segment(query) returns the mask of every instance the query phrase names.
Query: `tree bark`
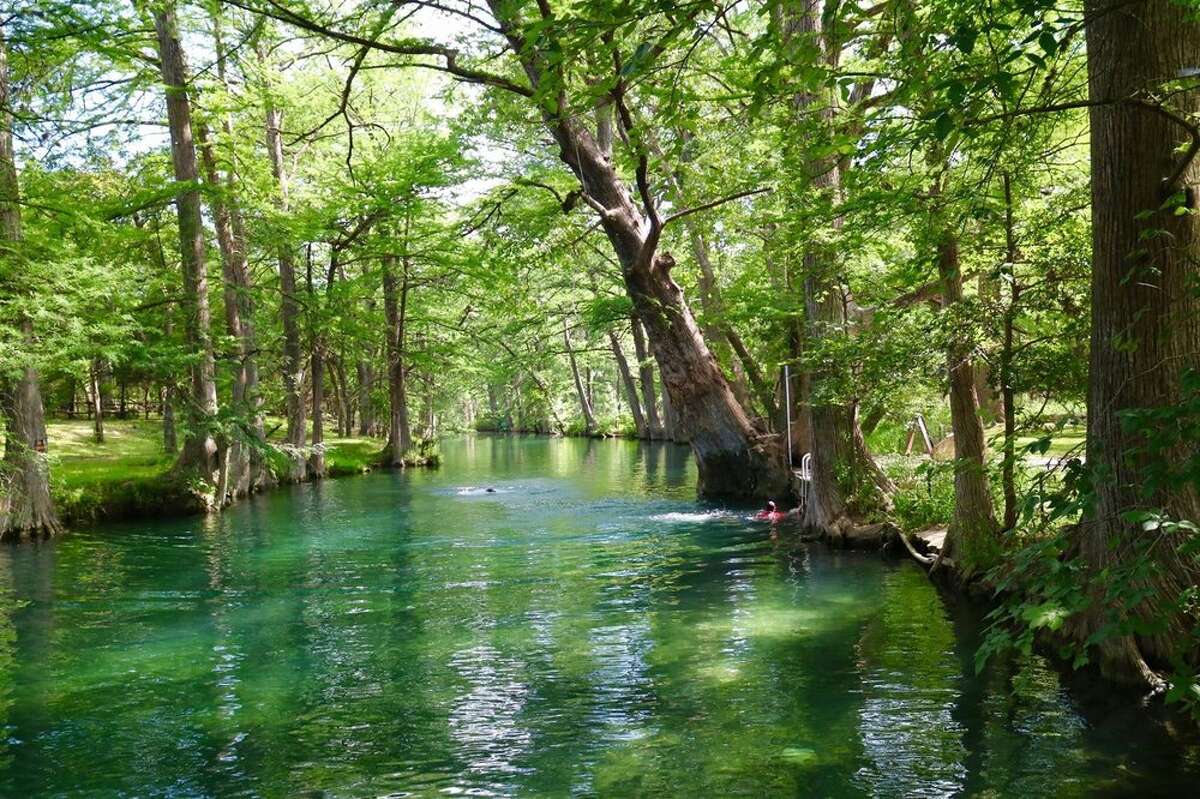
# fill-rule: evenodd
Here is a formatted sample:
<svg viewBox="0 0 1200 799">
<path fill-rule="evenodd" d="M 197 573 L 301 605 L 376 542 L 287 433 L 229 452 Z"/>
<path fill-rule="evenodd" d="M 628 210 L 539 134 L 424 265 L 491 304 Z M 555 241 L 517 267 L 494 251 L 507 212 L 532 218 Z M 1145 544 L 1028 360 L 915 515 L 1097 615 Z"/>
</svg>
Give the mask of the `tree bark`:
<svg viewBox="0 0 1200 799">
<path fill-rule="evenodd" d="M 668 393 L 664 393 L 663 398 L 663 413 L 662 438 L 669 441 L 680 441 L 680 436 L 673 407 Z"/>
<path fill-rule="evenodd" d="M 196 123 L 200 154 L 206 181 L 211 188 L 209 201 L 222 265 L 223 305 L 227 332 L 232 342 L 231 359 L 234 365 L 231 387 L 231 407 L 235 413 L 254 412 L 247 404 L 247 360 L 253 360 L 253 350 L 246 347 L 241 308 L 238 297 L 239 280 L 235 275 L 246 275 L 245 251 L 234 238 L 230 209 L 220 193 L 222 185 L 218 175 L 215 155 L 207 126 L 202 123 Z M 218 498 L 223 502 L 248 494 L 251 489 L 250 456 L 249 448 L 244 445 L 240 436 L 235 434 L 225 440 L 223 454 L 226 484 L 224 496 Z"/>
<path fill-rule="evenodd" d="M 585 421 L 585 431 L 587 435 L 594 435 L 596 431 L 596 422 L 591 402 L 586 386 L 581 378 L 571 341 L 567 321 L 564 316 L 563 323 L 563 338 L 582 414 Z"/>
<path fill-rule="evenodd" d="M 382 259 L 382 280 L 387 331 L 387 354 L 390 424 L 384 459 L 386 465 L 403 466 L 405 453 L 413 447 L 407 401 L 406 371 L 404 354 L 409 275 L 407 263 L 393 255 L 385 255 Z M 403 275 L 397 279 L 396 270 L 398 262 L 402 263 Z"/>
<path fill-rule="evenodd" d="M 209 428 L 218 411 L 213 347 L 211 337 L 204 239 L 198 178 L 185 64 L 172 3 L 157 8 L 154 13 L 161 73 L 166 88 L 168 118 L 175 178 L 181 188 L 176 196 L 183 282 L 183 299 L 185 339 L 194 361 L 191 367 L 191 388 L 188 406 L 189 422 L 176 470 L 195 474 L 210 485 L 215 484 L 218 461 L 218 446 Z"/>
<path fill-rule="evenodd" d="M 246 421 L 240 434 L 235 436 L 230 445 L 230 480 L 234 495 L 240 496 L 273 484 L 275 480 L 265 459 L 266 437 L 259 384 L 257 335 L 254 322 L 254 303 L 247 257 L 247 241 L 242 211 L 236 200 L 237 184 L 233 162 L 234 129 L 229 114 L 222 116 L 221 129 L 230 147 L 223 181 L 220 176 L 213 146 L 204 127 L 200 126 L 201 154 L 207 181 L 214 189 L 212 208 L 222 265 L 224 308 L 227 332 L 234 341 L 234 378 L 231 392 L 234 411 Z M 212 16 L 217 75 L 222 86 L 228 87 L 226 64 L 228 53 L 224 45 L 220 13 L 214 12 Z M 228 199 L 222 199 L 222 187 Z"/>
<path fill-rule="evenodd" d="M 100 444 L 105 443 L 104 411 L 101 386 L 103 371 L 103 362 L 99 359 L 93 359 L 89 373 L 93 421 L 93 438 L 95 443 Z"/>
<path fill-rule="evenodd" d="M 322 479 L 326 474 L 324 446 L 324 357 L 319 340 L 314 346 L 310 359 L 312 415 L 312 446 L 308 461 L 309 478 Z"/>
<path fill-rule="evenodd" d="M 49 464 L 46 457 L 47 441 L 39 375 L 31 363 L 26 363 L 18 378 L 5 377 L 0 385 L 0 401 L 5 418 L 6 436 L 0 496 L 0 540 L 20 539 L 56 535 L 61 530 L 49 488 Z M 1 286 L 6 296 L 11 292 L 7 281 L 20 273 L 22 256 L 21 245 L 23 237 L 19 183 L 13 147 L 13 119 L 6 42 L 0 29 L 0 260 L 6 279 Z M 22 314 L 19 323 L 23 340 L 31 346 L 34 342 L 33 320 Z"/>
<path fill-rule="evenodd" d="M 664 428 L 659 416 L 655 382 L 655 372 L 654 365 L 647 350 L 643 329 L 640 321 L 635 317 L 630 320 L 636 356 L 638 363 L 640 384 L 642 392 L 645 423 L 647 438 L 656 439 L 664 437 Z"/>
<path fill-rule="evenodd" d="M 955 563 L 960 579 L 968 580 L 991 565 L 999 553 L 999 528 L 996 522 L 986 469 L 984 433 L 975 392 L 976 381 L 971 357 L 972 345 L 959 331 L 952 329 L 946 355 L 949 380 L 950 409 L 955 451 L 954 475 L 955 493 L 954 517 L 948 530 L 941 556 Z M 942 283 L 943 307 L 949 309 L 962 300 L 962 279 L 956 235 L 938 217 L 935 211 L 935 225 L 941 228 L 937 248 L 939 276 Z"/>
<path fill-rule="evenodd" d="M 848 491 L 862 491 L 865 479 L 870 479 L 881 495 L 885 506 L 894 487 L 873 462 L 857 423 L 857 402 L 842 402 L 822 396 L 822 389 L 836 378 L 829 367 L 809 369 L 801 380 L 801 426 L 811 440 L 811 486 L 802 521 L 803 526 L 834 538 L 842 538 L 855 527 L 847 503 Z M 839 283 L 837 255 L 827 243 L 811 238 L 804 243 L 802 289 L 807 324 L 794 331 L 793 350 L 820 349 L 822 340 L 847 335 L 846 299 Z M 801 56 L 813 47 L 827 67 L 837 68 L 842 44 L 823 25 L 824 4 L 819 0 L 802 0 L 796 8 L 784 8 L 781 28 L 785 50 Z M 836 231 L 842 228 L 842 217 L 834 211 L 843 194 L 836 155 L 811 156 L 804 154 L 801 186 L 830 210 L 830 226 Z M 799 92 L 792 100 L 798 124 L 813 119 L 827 132 L 835 128 L 836 105 L 829 90 Z"/>
<path fill-rule="evenodd" d="M 358 385 L 357 401 L 359 422 L 359 435 L 364 437 L 375 435 L 374 422 L 374 414 L 372 406 L 371 394 L 374 380 L 374 371 L 370 363 L 366 360 L 359 360 L 356 365 Z"/>
<path fill-rule="evenodd" d="M 669 275 L 675 259 L 658 249 L 664 223 L 649 185 L 648 155 L 643 151 L 636 152 L 636 186 L 641 205 L 635 203 L 628 184 L 619 176 L 613 160 L 560 94 L 538 102 L 543 121 L 558 146 L 559 156 L 577 178 L 585 201 L 595 210 L 621 268 L 624 284 L 635 314 L 646 329 L 668 393 L 683 432 L 689 437 L 699 472 L 699 492 L 705 495 L 756 498 L 784 493 L 788 487 L 788 475 L 778 440 L 759 429 L 736 399 L 719 366 L 706 345 L 680 287 Z M 511 7 L 496 0 L 487 2 L 533 87 L 545 80 L 556 81 L 557 63 L 544 57 L 543 46 L 530 47 L 520 32 L 522 25 Z M 618 62 L 611 96 L 623 137 L 633 143 L 633 116 L 626 104 L 624 79 Z M 554 44 L 553 30 L 544 40 Z"/>
<path fill-rule="evenodd" d="M 308 449 L 306 468 L 306 477 L 310 479 L 323 479 L 325 471 L 323 435 L 324 429 L 324 339 L 319 323 L 319 302 L 315 289 L 313 275 L 312 244 L 306 247 L 306 281 L 307 299 L 306 318 L 309 348 L 308 356 L 310 381 L 309 386 L 311 406 L 311 445 Z M 336 265 L 337 249 L 331 249 L 331 280 Z"/>
<path fill-rule="evenodd" d="M 1015 353 L 1015 321 L 1020 302 L 1021 288 L 1016 272 L 1016 266 L 1019 256 L 1016 240 L 1014 218 L 1014 208 L 1010 176 L 1006 172 L 1003 176 L 1005 204 L 1006 262 L 1004 269 L 1010 289 L 1009 299 L 1004 312 L 999 372 L 1002 399 L 1001 408 L 1003 419 L 1003 444 L 1002 481 L 1004 502 L 1003 513 L 1003 530 L 1014 531 L 1018 521 L 1016 482 L 1016 395 L 1013 370 Z"/>
<path fill-rule="evenodd" d="M 178 451 L 178 440 L 174 414 L 174 400 L 175 388 L 169 383 L 163 387 L 163 408 L 162 415 L 163 449 L 166 454 L 173 455 Z"/>
<path fill-rule="evenodd" d="M 297 294 L 295 257 L 291 243 L 285 240 L 279 243 L 277 258 L 281 297 L 280 313 L 283 331 L 283 375 L 287 429 L 285 450 L 290 460 L 287 479 L 292 482 L 302 482 L 307 476 L 305 456 L 306 436 L 306 417 L 303 387 L 305 379 L 300 326 L 301 311 Z M 265 139 L 277 192 L 275 200 L 276 208 L 280 215 L 286 215 L 289 209 L 288 182 L 281 131 L 282 113 L 274 104 L 269 85 L 265 82 Z M 266 57 L 260 48 L 257 53 L 260 66 L 265 69 Z"/>
<path fill-rule="evenodd" d="M 6 424 L 6 440 L 3 467 L 3 491 L 0 495 L 0 540 L 15 540 L 56 535 L 61 529 L 49 488 L 49 465 L 46 457 L 47 439 L 38 373 L 33 367 L 26 367 L 16 381 L 6 380 L 0 390 Z M 27 318 L 21 321 L 22 336 L 27 342 L 33 343 L 33 323 Z M 0 215 L 6 214 L 11 195 L 0 189 Z M 11 230 L 5 230 L 4 248 L 20 240 L 7 237 Z M 4 71 L 4 57 L 0 53 L 0 74 Z M 5 156 L 0 151 L 0 161 Z"/>
<path fill-rule="evenodd" d="M 640 398 L 626 358 L 617 335 L 610 330 L 608 335 L 612 351 L 615 359 L 620 380 L 625 390 L 636 432 L 639 438 L 647 438 L 646 422 L 642 411 Z"/>
<path fill-rule="evenodd" d="M 1077 621 L 1074 631 L 1082 642 L 1108 621 L 1133 619 L 1151 623 L 1149 632 L 1108 636 L 1098 645 L 1100 667 L 1113 678 L 1153 683 L 1150 666 L 1166 665 L 1176 658 L 1195 666 L 1195 612 L 1178 606 L 1182 594 L 1200 581 L 1198 562 L 1181 544 L 1193 534 L 1159 529 L 1148 531 L 1126 515 L 1132 511 L 1163 512 L 1172 519 L 1200 521 L 1200 487 L 1182 471 L 1196 462 L 1199 443 L 1184 432 L 1187 421 L 1165 421 L 1194 399 L 1182 381 L 1200 370 L 1200 294 L 1196 290 L 1196 264 L 1200 256 L 1200 217 L 1195 214 L 1195 187 L 1200 181 L 1200 163 L 1180 155 L 1190 132 L 1177 119 L 1194 120 L 1200 109 L 1200 93 L 1193 82 L 1177 83 L 1193 69 L 1200 46 L 1200 27 L 1189 5 L 1168 0 L 1146 0 L 1117 6 L 1098 0 L 1085 2 L 1089 81 L 1091 137 L 1093 262 L 1092 277 L 1092 328 L 1089 376 L 1087 466 L 1093 477 L 1094 504 L 1074 533 L 1088 576 L 1096 580 L 1145 558 L 1134 587 L 1151 592 L 1130 608 L 1111 608 L 1095 584 L 1094 607 Z M 1153 430 L 1142 429 L 1122 418 L 1139 409 L 1160 414 Z M 1164 102 L 1173 118 L 1131 98 L 1152 97 L 1169 86 Z M 1177 216 L 1169 197 L 1181 191 L 1192 212 Z M 1183 166 L 1176 185 L 1165 184 Z"/>
<path fill-rule="evenodd" d="M 355 411 L 351 396 L 351 390 L 348 384 L 344 358 L 339 354 L 327 354 L 327 364 L 334 387 L 337 406 L 337 428 L 338 436 L 343 438 L 350 437 L 353 433 Z"/>
</svg>

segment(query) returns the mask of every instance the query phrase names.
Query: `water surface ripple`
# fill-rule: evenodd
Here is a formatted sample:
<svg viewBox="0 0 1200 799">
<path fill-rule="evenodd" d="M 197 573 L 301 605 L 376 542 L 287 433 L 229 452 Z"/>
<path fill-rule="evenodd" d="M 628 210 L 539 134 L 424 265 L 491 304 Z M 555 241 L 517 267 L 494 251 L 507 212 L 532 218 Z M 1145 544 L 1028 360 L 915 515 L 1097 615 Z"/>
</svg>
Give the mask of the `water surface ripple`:
<svg viewBox="0 0 1200 799">
<path fill-rule="evenodd" d="M 441 470 L 382 473 L 280 490 L 245 502 L 219 517 L 104 525 L 45 545 L 0 548 L 0 797 L 745 796 L 994 796 L 1031 797 L 1192 795 L 1200 768 L 1196 738 L 1100 689 L 1071 685 L 1040 659 L 1000 663 L 975 676 L 978 618 L 967 609 L 947 607 L 917 568 L 868 555 L 787 547 L 742 509 L 707 506 L 693 500 L 695 475 L 686 449 L 664 444 L 483 436 L 446 442 Z"/>
</svg>

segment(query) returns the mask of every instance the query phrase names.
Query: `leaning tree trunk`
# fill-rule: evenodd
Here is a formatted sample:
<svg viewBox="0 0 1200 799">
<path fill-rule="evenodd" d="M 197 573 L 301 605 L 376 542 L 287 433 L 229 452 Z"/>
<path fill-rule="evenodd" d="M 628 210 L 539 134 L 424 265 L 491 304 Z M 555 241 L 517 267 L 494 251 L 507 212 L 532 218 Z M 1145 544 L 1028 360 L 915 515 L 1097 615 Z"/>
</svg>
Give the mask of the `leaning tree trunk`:
<svg viewBox="0 0 1200 799">
<path fill-rule="evenodd" d="M 766 378 L 740 336 L 726 318 L 726 309 L 713 265 L 707 236 L 695 217 L 690 217 L 685 222 L 693 256 L 700 269 L 698 288 L 704 319 L 703 331 L 712 348 L 724 351 L 728 349 L 728 360 L 733 378 L 731 385 L 740 403 L 748 409 L 753 408 L 751 386 L 767 419 L 776 414 L 774 388 Z M 681 169 L 671 176 L 675 204 L 683 206 L 686 201 L 684 176 Z M 686 141 L 687 133 L 681 131 Z"/>
<path fill-rule="evenodd" d="M 396 275 L 397 257 L 386 254 L 382 259 L 382 280 L 387 330 L 387 365 L 390 419 L 389 432 L 384 454 L 385 465 L 403 466 L 405 453 L 413 447 L 407 403 L 406 371 L 404 359 L 405 327 L 409 283 L 407 262 L 404 267 L 402 280 L 398 280 Z"/>
<path fill-rule="evenodd" d="M 594 135 L 568 105 L 565 93 L 533 93 L 544 122 L 558 147 L 560 157 L 578 180 L 582 199 L 596 212 L 621 269 L 624 285 L 635 315 L 645 327 L 682 432 L 690 439 L 699 474 L 698 492 L 705 495 L 756 498 L 782 494 L 788 489 L 788 474 L 778 439 L 759 429 L 737 401 L 718 364 L 705 343 L 680 287 L 670 275 L 675 259 L 658 249 L 665 221 L 649 184 L 648 155 L 637 151 L 636 192 L 641 204 L 635 203 L 629 185 L 617 172 L 604 135 Z M 544 58 L 546 44 L 534 46 L 521 34 L 523 23 L 512 6 L 496 0 L 488 0 L 488 6 L 532 85 L 563 85 L 556 73 L 562 62 Z M 624 135 L 636 151 L 633 114 L 626 105 L 624 77 L 618 58 L 611 95 Z M 543 40 L 555 44 L 553 32 Z"/>
<path fill-rule="evenodd" d="M 991 564 L 999 553 L 999 527 L 996 521 L 984 458 L 985 449 L 984 432 L 975 391 L 976 381 L 971 354 L 971 340 L 959 330 L 951 330 L 946 354 L 949 379 L 950 409 L 955 451 L 954 472 L 955 496 L 954 515 L 947 534 L 941 557 L 953 562 L 960 579 L 970 579 Z M 937 246 L 939 276 L 942 284 L 943 305 L 947 310 L 962 301 L 962 279 L 957 238 L 943 223 L 937 222 L 942 228 Z"/>
<path fill-rule="evenodd" d="M 277 257 L 281 296 L 280 313 L 283 331 L 283 379 L 285 392 L 286 430 L 285 450 L 289 458 L 288 481 L 301 482 L 307 477 L 305 456 L 306 434 L 306 418 L 303 385 L 305 381 L 300 324 L 301 311 L 297 294 L 295 256 L 290 242 L 284 240 L 279 244 Z M 275 107 L 268 87 L 264 87 L 266 98 L 265 129 L 266 145 L 277 190 L 275 199 L 276 211 L 285 216 L 289 209 L 288 183 L 281 130 L 282 112 Z M 265 66 L 265 55 L 260 51 L 258 55 L 260 65 Z"/>
<path fill-rule="evenodd" d="M 1194 380 L 1200 372 L 1200 294 L 1195 287 L 1200 256 L 1200 217 L 1195 212 L 1200 163 L 1183 153 L 1183 144 L 1196 145 L 1194 122 L 1200 110 L 1200 92 L 1192 75 L 1200 48 L 1200 24 L 1188 4 L 1166 0 L 1146 0 L 1114 6 L 1106 0 L 1085 2 L 1090 100 L 1093 246 L 1091 350 L 1089 372 L 1087 465 L 1093 476 L 1094 504 L 1073 535 L 1095 589 L 1093 608 L 1080 617 L 1074 631 L 1082 642 L 1108 623 L 1132 621 L 1145 623 L 1143 632 L 1106 636 L 1098 646 L 1100 667 L 1112 677 L 1134 681 L 1154 681 L 1149 667 L 1185 662 L 1196 665 L 1195 612 L 1177 603 L 1200 579 L 1200 566 L 1184 544 L 1193 534 L 1162 528 L 1147 531 L 1131 513 L 1163 513 L 1174 520 L 1200 521 L 1200 491 L 1193 471 L 1200 444 L 1186 429 L 1196 419 L 1178 416 L 1197 402 Z M 1134 589 L 1149 592 L 1129 608 L 1105 604 L 1100 579 L 1145 560 L 1133 575 Z M 1143 425 L 1127 417 L 1140 410 L 1152 415 Z M 1164 97 L 1165 108 L 1154 107 L 1155 97 Z M 1192 211 L 1175 213 L 1181 202 Z"/>
<path fill-rule="evenodd" d="M 647 438 L 646 423 L 642 410 L 640 398 L 625 355 L 618 338 L 614 332 L 609 331 L 608 336 L 620 379 L 625 391 L 634 423 L 636 433 L 639 438 Z M 489 398 L 493 397 L 489 386 Z"/>
<path fill-rule="evenodd" d="M 196 475 L 210 485 L 215 484 L 218 465 L 218 446 L 208 428 L 218 411 L 213 347 L 211 338 L 204 237 L 200 193 L 196 187 L 198 175 L 187 86 L 186 70 L 173 7 L 167 3 L 154 11 L 161 75 L 166 86 L 168 119 L 175 179 L 182 188 L 176 196 L 183 282 L 184 337 L 194 359 L 191 369 L 191 388 L 188 406 L 189 421 L 176 470 Z"/>
</svg>

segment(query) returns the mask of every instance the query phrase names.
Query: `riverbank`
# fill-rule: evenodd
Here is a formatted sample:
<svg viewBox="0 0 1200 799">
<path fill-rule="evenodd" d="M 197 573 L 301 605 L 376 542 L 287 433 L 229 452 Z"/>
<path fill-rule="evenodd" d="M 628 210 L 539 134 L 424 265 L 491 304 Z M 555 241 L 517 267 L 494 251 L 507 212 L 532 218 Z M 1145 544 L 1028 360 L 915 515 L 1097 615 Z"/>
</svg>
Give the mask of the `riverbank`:
<svg viewBox="0 0 1200 799">
<path fill-rule="evenodd" d="M 197 512 L 192 503 L 180 501 L 181 491 L 169 474 L 176 457 L 163 451 L 161 421 L 156 419 L 106 420 L 104 443 L 95 442 L 90 419 L 58 419 L 47 422 L 51 471 L 51 491 L 60 520 L 67 527 L 96 522 L 155 516 L 188 515 Z M 366 473 L 381 467 L 379 461 L 384 442 L 378 439 L 364 437 L 328 438 L 325 443 L 326 479 Z M 436 465 L 436 453 L 431 463 L 412 462 L 413 466 Z"/>
</svg>

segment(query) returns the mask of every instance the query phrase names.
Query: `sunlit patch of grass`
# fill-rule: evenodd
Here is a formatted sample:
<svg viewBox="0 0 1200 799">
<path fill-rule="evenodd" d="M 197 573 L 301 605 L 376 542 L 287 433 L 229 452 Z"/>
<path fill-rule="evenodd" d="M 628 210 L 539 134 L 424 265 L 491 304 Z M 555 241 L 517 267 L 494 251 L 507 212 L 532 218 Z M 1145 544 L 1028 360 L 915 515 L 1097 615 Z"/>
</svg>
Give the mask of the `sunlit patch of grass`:
<svg viewBox="0 0 1200 799">
<path fill-rule="evenodd" d="M 162 475 L 169 469 L 173 458 L 163 450 L 161 424 L 157 421 L 136 420 L 114 421 L 105 424 L 105 443 L 95 443 L 90 420 L 60 420 L 47 423 L 48 447 L 53 472 L 68 489 L 100 483 L 113 483 Z"/>
<path fill-rule="evenodd" d="M 382 443 L 376 440 L 363 438 L 334 438 L 326 441 L 326 468 L 329 476 L 336 476 L 358 474 L 369 471 L 378 463 Z"/>
<path fill-rule="evenodd" d="M 1068 426 L 1060 430 L 1050 431 L 1043 436 L 1023 436 L 1017 438 L 1017 452 L 1024 452 L 1028 446 L 1044 437 L 1049 439 L 1049 446 L 1043 455 L 1036 455 L 1032 457 L 1059 458 L 1068 454 L 1082 454 L 1084 444 L 1086 440 L 1086 430 L 1081 426 Z"/>
<path fill-rule="evenodd" d="M 48 420 L 47 429 L 53 493 L 61 517 L 68 522 L 152 512 L 178 493 L 179 487 L 171 485 L 171 469 L 176 457 L 164 451 L 161 420 L 106 420 L 104 443 L 95 442 L 91 419 Z M 377 465 L 383 444 L 377 440 L 351 437 L 329 439 L 326 444 L 326 463 L 329 476 L 361 474 Z M 268 420 L 269 430 L 283 420 Z"/>
</svg>

